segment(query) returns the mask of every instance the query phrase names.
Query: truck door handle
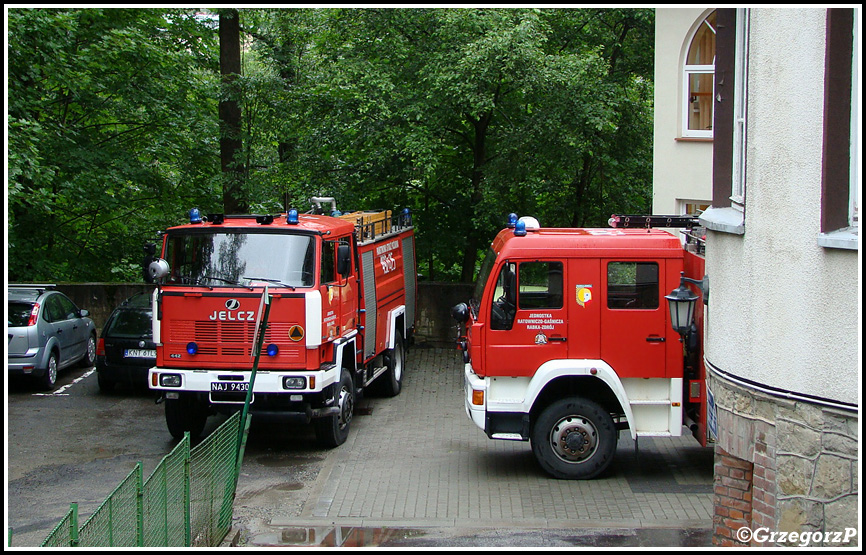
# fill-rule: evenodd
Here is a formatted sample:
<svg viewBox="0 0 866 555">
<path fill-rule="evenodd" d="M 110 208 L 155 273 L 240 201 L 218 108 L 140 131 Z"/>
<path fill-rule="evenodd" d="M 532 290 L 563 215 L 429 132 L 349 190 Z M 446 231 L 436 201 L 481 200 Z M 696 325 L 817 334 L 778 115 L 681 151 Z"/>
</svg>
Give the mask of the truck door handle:
<svg viewBox="0 0 866 555">
<path fill-rule="evenodd" d="M 559 336 L 552 336 L 554 337 L 549 337 L 549 341 L 564 342 L 566 342 L 568 338 Z"/>
<path fill-rule="evenodd" d="M 648 342 L 665 342 L 665 337 L 651 336 L 646 338 L 647 343 Z"/>
</svg>

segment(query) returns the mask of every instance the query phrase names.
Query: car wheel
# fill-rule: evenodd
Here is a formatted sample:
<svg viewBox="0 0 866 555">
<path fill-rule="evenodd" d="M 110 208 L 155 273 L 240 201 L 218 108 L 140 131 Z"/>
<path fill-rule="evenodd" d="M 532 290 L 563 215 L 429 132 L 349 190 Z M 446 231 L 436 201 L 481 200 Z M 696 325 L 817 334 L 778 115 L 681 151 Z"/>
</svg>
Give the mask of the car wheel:
<svg viewBox="0 0 866 555">
<path fill-rule="evenodd" d="M 172 437 L 178 440 L 182 440 L 186 431 L 190 432 L 191 439 L 198 438 L 202 433 L 206 424 L 208 414 L 206 405 L 193 396 L 181 394 L 178 399 L 165 399 L 165 413 L 167 426 Z"/>
<path fill-rule="evenodd" d="M 314 428 L 317 440 L 321 444 L 326 447 L 336 447 L 344 443 L 348 439 L 350 424 L 353 417 L 355 399 L 353 382 L 348 371 L 343 369 L 338 392 L 338 401 L 339 413 L 314 420 Z"/>
<path fill-rule="evenodd" d="M 56 385 L 58 374 L 57 355 L 53 352 L 49 356 L 48 363 L 45 372 L 41 378 L 41 384 L 45 390 L 52 390 Z"/>
<path fill-rule="evenodd" d="M 96 357 L 96 339 L 92 334 L 88 339 L 84 358 L 80 362 L 81 367 L 87 368 L 91 368 L 95 365 Z"/>
<path fill-rule="evenodd" d="M 588 479 L 596 477 L 604 471 L 612 461 L 616 448 L 617 432 L 610 414 L 598 404 L 590 400 L 578 397 L 558 400 L 542 411 L 532 428 L 531 439 L 532 450 L 538 462 L 543 469 L 554 477 L 562 479 Z"/>
</svg>

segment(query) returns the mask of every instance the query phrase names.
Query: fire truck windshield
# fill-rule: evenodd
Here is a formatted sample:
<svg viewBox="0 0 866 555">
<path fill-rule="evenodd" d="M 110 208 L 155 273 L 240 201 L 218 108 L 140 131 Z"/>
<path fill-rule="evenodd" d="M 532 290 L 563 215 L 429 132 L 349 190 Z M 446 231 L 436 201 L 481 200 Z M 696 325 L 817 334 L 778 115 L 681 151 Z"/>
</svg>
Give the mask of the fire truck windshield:
<svg viewBox="0 0 866 555">
<path fill-rule="evenodd" d="M 476 315 L 479 313 L 479 307 L 485 286 L 496 261 L 496 254 L 491 247 L 489 248 L 483 261 L 476 281 L 473 295 L 470 301 L 470 305 Z"/>
<path fill-rule="evenodd" d="M 295 234 L 283 234 L 241 231 L 220 230 L 219 232 L 169 232 L 165 256 L 171 270 L 166 283 L 197 285 L 210 287 L 239 285 L 248 286 L 250 281 L 265 281 L 288 287 L 313 287 L 315 279 L 315 242 L 311 236 Z"/>
</svg>

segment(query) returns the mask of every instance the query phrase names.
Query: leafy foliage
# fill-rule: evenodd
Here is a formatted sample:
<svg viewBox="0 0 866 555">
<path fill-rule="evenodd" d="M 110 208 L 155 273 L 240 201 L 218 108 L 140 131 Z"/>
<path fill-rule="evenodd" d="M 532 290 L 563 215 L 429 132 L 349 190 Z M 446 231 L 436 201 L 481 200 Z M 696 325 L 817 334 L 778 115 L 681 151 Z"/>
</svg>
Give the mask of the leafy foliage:
<svg viewBox="0 0 866 555">
<path fill-rule="evenodd" d="M 430 279 L 471 281 L 479 256 L 510 212 L 536 216 L 545 226 L 603 225 L 611 213 L 649 211 L 651 183 L 653 11 L 636 9 L 412 9 L 239 9 L 245 43 L 241 89 L 243 201 L 254 212 L 278 212 L 290 207 L 305 209 L 310 196 L 335 196 L 341 210 L 410 207 L 415 215 L 419 267 Z M 219 129 L 216 114 L 219 86 L 214 27 L 182 10 L 9 10 L 9 130 L 10 275 L 18 279 L 136 279 L 141 245 L 155 230 L 181 220 L 183 206 L 220 212 Z"/>
</svg>

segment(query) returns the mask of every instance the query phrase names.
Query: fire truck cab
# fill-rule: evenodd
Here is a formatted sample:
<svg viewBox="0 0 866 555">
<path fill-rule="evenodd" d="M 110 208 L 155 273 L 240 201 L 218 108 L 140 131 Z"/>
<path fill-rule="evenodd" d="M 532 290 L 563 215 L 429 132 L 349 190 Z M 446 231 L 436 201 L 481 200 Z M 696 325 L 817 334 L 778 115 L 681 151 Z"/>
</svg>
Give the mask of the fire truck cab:
<svg viewBox="0 0 866 555">
<path fill-rule="evenodd" d="M 292 416 L 313 424 L 319 441 L 328 447 L 342 444 L 347 438 L 356 400 L 367 388 L 377 386 L 385 395 L 398 395 L 403 385 L 405 350 L 414 329 L 416 281 L 414 235 L 408 210 L 392 218 L 391 211 L 339 213 L 332 198 L 312 198 L 314 209 L 306 215 L 293 210 L 277 215 L 203 215 L 191 210 L 189 223 L 167 229 L 159 256 L 145 265 L 151 280 L 158 282 L 153 297 L 153 335 L 156 346 L 156 366 L 149 370 L 149 387 L 162 395 L 169 432 L 176 438 L 202 433 L 208 415 L 237 410 L 245 404 L 252 381 L 251 414 Z M 261 328 L 265 330 L 261 349 L 257 354 L 255 341 Z M 331 201 L 331 215 L 322 215 L 321 202 Z M 251 376 L 254 360 L 259 360 L 255 378 Z M 263 312 L 269 315 L 267 325 L 262 327 Z M 267 296 L 269 311 L 263 311 Z"/>
<path fill-rule="evenodd" d="M 683 336 L 673 330 L 666 296 L 688 276 L 703 276 L 703 260 L 694 244 L 684 246 L 674 234 L 650 227 L 582 229 L 541 228 L 535 219 L 511 216 L 509 227 L 497 234 L 482 264 L 472 299 L 451 309 L 453 317 L 466 328 L 458 340 L 465 362 L 465 406 L 468 417 L 492 439 L 530 441 L 536 460 L 551 475 L 569 480 L 597 477 L 612 462 L 620 429 L 628 429 L 633 439 L 643 436 L 680 436 L 686 424 L 704 445 L 706 441 L 704 369 L 698 357 L 701 319 L 700 315 Z"/>
</svg>

